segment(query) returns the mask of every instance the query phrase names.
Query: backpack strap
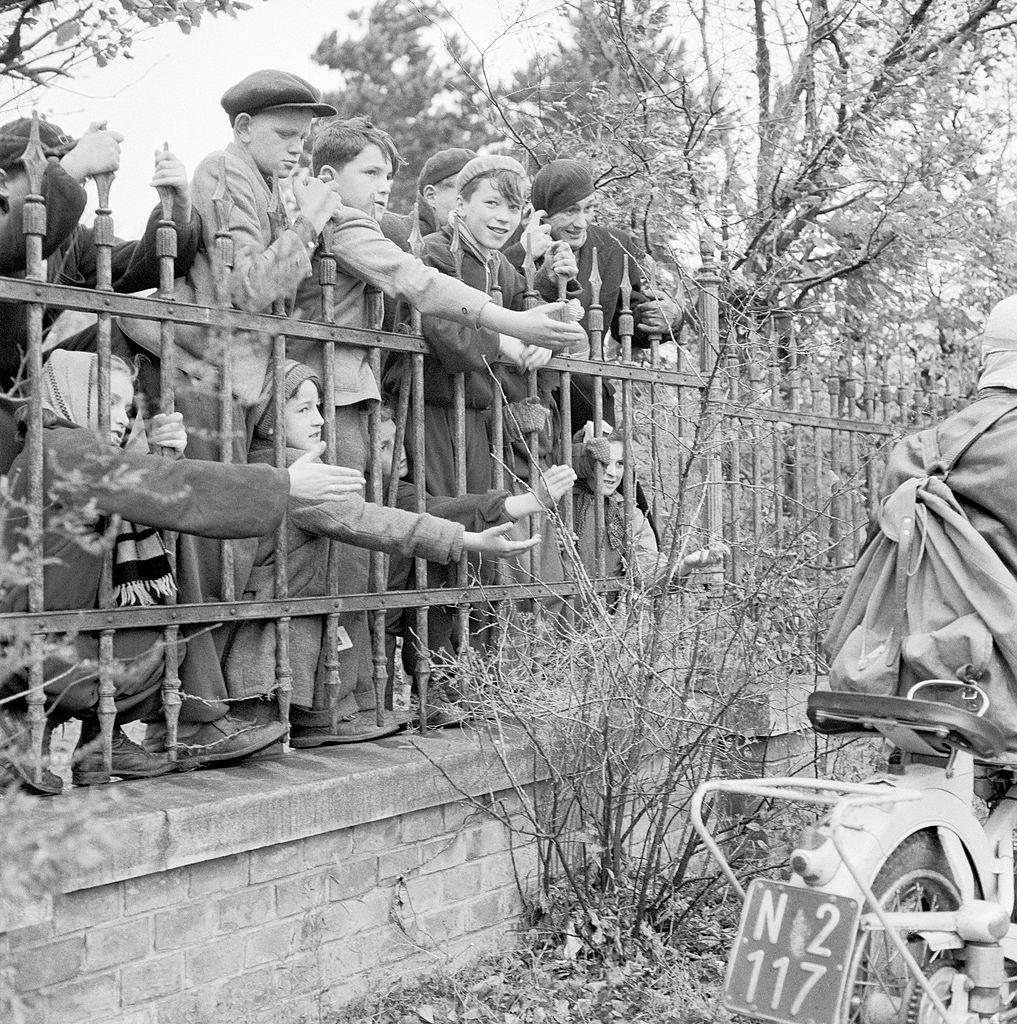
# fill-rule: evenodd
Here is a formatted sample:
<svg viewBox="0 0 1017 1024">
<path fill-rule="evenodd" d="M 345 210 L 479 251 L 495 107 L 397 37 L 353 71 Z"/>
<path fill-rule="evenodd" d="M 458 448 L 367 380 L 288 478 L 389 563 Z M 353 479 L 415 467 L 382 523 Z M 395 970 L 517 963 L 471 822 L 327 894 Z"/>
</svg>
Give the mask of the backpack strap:
<svg viewBox="0 0 1017 1024">
<path fill-rule="evenodd" d="M 938 426 L 922 432 L 922 445 L 926 471 L 930 476 L 936 475 L 945 481 L 956 464 L 972 445 L 1004 416 L 1017 409 L 1017 392 L 1013 392 L 1011 396 L 999 402 L 991 400 L 989 406 L 965 435 L 946 453 L 940 452 L 938 444 Z"/>
</svg>

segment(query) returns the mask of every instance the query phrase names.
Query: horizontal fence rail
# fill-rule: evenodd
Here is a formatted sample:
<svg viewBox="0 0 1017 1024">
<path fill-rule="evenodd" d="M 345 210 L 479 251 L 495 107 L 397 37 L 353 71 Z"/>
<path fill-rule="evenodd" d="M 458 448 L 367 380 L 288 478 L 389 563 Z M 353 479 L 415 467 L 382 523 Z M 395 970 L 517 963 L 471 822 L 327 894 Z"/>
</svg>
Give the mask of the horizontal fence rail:
<svg viewBox="0 0 1017 1024">
<path fill-rule="evenodd" d="M 427 491 L 425 359 L 430 353 L 419 312 L 410 309 L 404 332 L 382 332 L 382 294 L 365 291 L 364 327 L 335 324 L 338 245 L 328 224 L 318 244 L 317 283 L 324 323 L 294 317 L 284 296 L 259 313 L 232 308 L 228 297 L 235 260 L 225 165 L 215 199 L 214 303 L 181 302 L 174 294 L 178 241 L 171 196 L 163 193 L 156 237 L 159 274 L 150 297 L 115 293 L 113 275 L 112 175 L 97 180 L 99 203 L 92 231 L 98 261 L 93 289 L 62 284 L 42 256 L 47 221 L 42 185 L 47 162 L 34 135 L 23 158 L 30 185 L 23 212 L 26 252 L 23 276 L 0 277 L 0 300 L 26 310 L 25 365 L 11 397 L 25 423 L 25 499 L 18 537 L 4 530 L 7 552 L 25 546 L 27 610 L 0 614 L 0 629 L 8 643 L 24 639 L 23 701 L 36 772 L 40 773 L 48 713 L 48 649 L 67 635 L 94 635 L 103 757 L 108 773 L 117 714 L 117 637 L 142 629 L 159 632 L 161 697 L 169 756 L 177 757 L 180 710 L 189 698 L 183 673 L 190 644 L 211 626 L 225 631 L 250 621 L 271 624 L 273 687 L 279 721 L 288 722 L 295 682 L 294 631 L 303 621 L 320 620 L 324 649 L 319 690 L 335 718 L 344 685 L 340 638 L 347 616 L 367 613 L 367 659 L 378 725 L 384 724 L 390 680 L 387 613 L 412 611 L 404 636 L 415 637 L 414 681 L 420 701 L 420 730 L 426 731 L 432 670 L 429 610 L 452 609 L 454 648 L 464 652 L 484 615 L 492 637 L 519 611 L 566 620 L 570 628 L 590 599 L 619 592 L 618 559 L 608 566 L 614 508 L 603 496 L 604 467 L 580 453 L 592 478 L 593 564 L 577 557 L 577 512 L 571 492 L 550 512 L 547 542 L 560 548 L 563 572 L 548 580 L 540 549 L 481 571 L 465 555 L 434 585 L 433 566 L 418 556 L 412 561 L 411 588 L 388 592 L 389 559 L 372 550 L 363 591 L 349 593 L 340 543 L 329 543 L 323 594 L 291 594 L 288 516 L 278 527 L 271 556 L 272 597 L 245 599 L 240 540 L 195 539 L 171 529 L 161 535 L 179 586 L 178 597 L 153 606 L 114 607 L 112 557 L 107 543 L 94 608 L 66 608 L 44 588 L 45 535 L 54 505 L 46 489 L 46 417 L 41 384 L 52 314 L 66 309 L 94 314 L 99 436 L 109 438 L 111 371 L 122 343 L 118 317 L 151 322 L 160 337 L 137 401 L 144 414 L 180 412 L 194 435 L 194 457 L 230 465 L 248 461 L 251 406 L 237 400 L 238 365 L 252 337 L 264 361 L 275 410 L 271 464 L 286 469 L 285 362 L 297 343 L 321 349 L 325 462 L 352 466 L 339 441 L 338 418 L 350 415 L 334 402 L 338 355 L 363 351 L 376 384 L 394 380 L 389 398 L 397 453 L 405 447 L 411 466 L 415 510 L 424 513 L 436 495 Z M 619 502 L 627 566 L 634 566 L 634 534 L 644 514 L 637 507 L 637 482 L 659 533 L 659 555 L 674 582 L 683 552 L 723 541 L 731 548 L 726 562 L 689 578 L 713 598 L 727 590 L 749 593 L 760 574 L 792 552 L 800 571 L 840 578 L 857 557 L 887 446 L 904 432 L 944 416 L 965 400 L 972 384 L 951 367 L 925 367 L 910 353 L 874 353 L 849 341 L 838 351 L 816 350 L 807 319 L 780 309 L 739 309 L 725 293 L 725 272 L 707 243 L 681 327 L 639 336 L 629 270 L 630 259 L 651 294 L 662 267 L 625 253 L 619 318 L 612 325 L 601 306 L 601 270 L 595 253 L 587 318 L 589 358 L 556 355 L 526 376 L 526 398 L 551 410 L 544 430 L 522 429 L 505 400 L 493 359 L 491 404 L 481 412 L 490 435 L 494 487 L 519 495 L 553 463 L 573 463 L 574 385 L 581 383 L 589 397 L 593 439 L 603 439 L 606 401 L 624 438 L 624 473 Z M 466 375 L 455 374 L 450 411 L 455 498 L 467 495 L 469 431 L 479 412 L 468 407 Z M 398 489 L 397 455 L 386 487 L 378 403 L 368 402 L 365 449 L 369 502 L 394 505 Z M 202 391 L 184 369 L 195 357 L 178 343 L 184 327 L 202 330 L 215 379 Z M 269 209 L 273 241 L 288 224 L 277 181 Z M 526 308 L 540 303 L 530 255 L 523 265 Z M 202 590 L 185 585 L 197 552 L 203 574 Z M 201 401 L 205 423 L 187 421 Z M 532 533 L 542 529 L 536 516 L 525 524 Z M 0 698 L 14 707 L 10 685 Z M 422 251 L 418 232 L 410 250 Z"/>
</svg>

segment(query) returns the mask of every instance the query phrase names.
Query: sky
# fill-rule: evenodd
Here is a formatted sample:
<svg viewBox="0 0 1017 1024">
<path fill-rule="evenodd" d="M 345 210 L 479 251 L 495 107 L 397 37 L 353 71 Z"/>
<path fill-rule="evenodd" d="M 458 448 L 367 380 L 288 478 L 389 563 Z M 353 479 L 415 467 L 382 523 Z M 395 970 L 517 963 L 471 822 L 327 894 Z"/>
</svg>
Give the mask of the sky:
<svg viewBox="0 0 1017 1024">
<path fill-rule="evenodd" d="M 33 107 L 75 137 L 93 121 L 106 120 L 109 127 L 125 133 L 120 172 L 110 197 L 118 236 L 138 237 L 157 198 L 149 186 L 154 150 L 166 142 L 190 172 L 207 153 L 220 149 L 231 139 L 228 123 L 218 103 L 222 92 L 257 68 L 274 67 L 298 73 L 325 91 L 339 86 L 338 74 L 313 63 L 310 56 L 323 36 L 336 29 L 342 34 L 355 31 L 347 13 L 370 6 L 370 0 L 250 0 L 253 8 L 233 18 L 204 18 L 200 27 L 185 36 L 174 24 L 158 27 L 133 43 L 133 60 L 117 59 L 104 69 L 83 65 L 71 83 L 39 91 L 16 102 L 0 88 L 4 118 L 30 114 Z M 555 0 L 531 0 L 527 6 L 531 19 L 519 24 L 520 0 L 446 0 L 448 10 L 478 47 L 490 49 L 490 67 L 507 70 L 522 63 L 539 41 L 541 27 Z M 383 114 L 374 115 L 383 127 Z"/>
</svg>

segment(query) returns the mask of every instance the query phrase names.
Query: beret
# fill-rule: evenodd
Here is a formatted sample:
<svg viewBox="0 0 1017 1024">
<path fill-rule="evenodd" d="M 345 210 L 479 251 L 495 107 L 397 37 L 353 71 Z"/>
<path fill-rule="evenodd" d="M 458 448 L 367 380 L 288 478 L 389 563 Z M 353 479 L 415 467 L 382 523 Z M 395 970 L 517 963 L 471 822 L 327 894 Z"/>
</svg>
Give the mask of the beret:
<svg viewBox="0 0 1017 1024">
<path fill-rule="evenodd" d="M 1017 350 L 1017 295 L 1006 298 L 996 304 L 990 312 L 981 335 L 977 338 L 981 343 L 983 354 L 992 351 L 1010 351 Z"/>
<path fill-rule="evenodd" d="M 262 69 L 252 73 L 226 90 L 221 99 L 221 105 L 232 122 L 241 113 L 245 112 L 252 115 L 268 109 L 282 107 L 307 109 L 316 116 L 333 116 L 338 112 L 332 105 L 321 102 L 320 92 L 304 79 L 291 73 L 270 69 Z"/>
<path fill-rule="evenodd" d="M 544 211 L 550 217 L 567 209 L 595 192 L 595 184 L 591 173 L 587 165 L 579 161 L 570 159 L 558 159 L 547 164 L 538 171 L 533 180 L 531 194 L 531 202 L 535 209 Z"/>
<path fill-rule="evenodd" d="M 33 122 L 32 118 L 21 118 L 0 126 L 0 167 L 10 167 L 18 163 L 28 143 Z M 63 156 L 75 146 L 76 140 L 65 134 L 61 128 L 41 118 L 39 118 L 39 133 L 41 145 L 46 156 Z"/>
<path fill-rule="evenodd" d="M 427 159 L 419 175 L 417 184 L 418 192 L 422 192 L 426 185 L 433 185 L 459 173 L 466 164 L 476 157 L 476 153 L 472 150 L 461 148 L 452 148 L 439 151 Z"/>
<path fill-rule="evenodd" d="M 512 171 L 524 178 L 528 177 L 524 168 L 516 159 L 507 156 L 495 154 L 475 157 L 465 164 L 459 172 L 456 181 L 457 191 L 462 192 L 468 183 L 476 178 L 502 170 Z"/>
</svg>

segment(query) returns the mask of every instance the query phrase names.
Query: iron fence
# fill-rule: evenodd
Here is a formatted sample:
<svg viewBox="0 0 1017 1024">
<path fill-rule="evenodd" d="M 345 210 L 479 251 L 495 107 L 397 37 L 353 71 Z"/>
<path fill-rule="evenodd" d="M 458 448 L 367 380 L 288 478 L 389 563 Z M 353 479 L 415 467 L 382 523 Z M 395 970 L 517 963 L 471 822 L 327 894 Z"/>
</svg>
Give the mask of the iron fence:
<svg viewBox="0 0 1017 1024">
<path fill-rule="evenodd" d="M 595 255 L 588 321 L 590 358 L 554 357 L 543 370 L 529 372 L 529 396 L 550 380 L 556 399 L 554 457 L 571 463 L 573 431 L 570 385 L 579 374 L 592 382 L 593 434 L 602 437 L 605 383 L 614 388 L 625 440 L 624 521 L 630 532 L 639 477 L 662 532 L 662 550 L 676 550 L 675 539 L 726 540 L 733 551 L 727 565 L 702 577 L 714 592 L 729 586 L 749 590 L 761 558 L 773 559 L 793 543 L 810 571 L 837 575 L 855 561 L 885 444 L 906 430 L 946 413 L 963 400 L 971 384 L 954 368 L 923 366 L 916 354 L 874 353 L 859 345 L 818 349 L 809 336 L 808 319 L 784 310 L 741 308 L 728 292 L 723 264 L 706 239 L 684 325 L 674 337 L 650 334 L 648 348 L 634 353 L 635 320 L 625 273 L 617 339 L 611 339 L 600 304 L 600 275 Z M 208 307 L 179 302 L 174 295 L 176 240 L 171 197 L 165 193 L 156 237 L 162 277 L 156 297 L 114 294 L 110 267 L 114 238 L 110 198 L 113 175 L 100 176 L 93 234 L 99 257 L 95 290 L 49 282 L 42 254 L 47 221 L 42 185 L 46 162 L 35 133 L 23 158 L 31 189 L 24 206 L 25 277 L 0 279 L 0 298 L 27 308 L 26 363 L 29 573 L 28 612 L 2 615 L 0 631 L 30 633 L 27 718 L 33 749 L 41 753 L 46 717 L 44 688 L 47 638 L 63 634 L 98 634 L 99 721 L 107 771 L 116 714 L 113 641 L 116 631 L 149 628 L 163 631 L 162 698 L 170 757 L 176 756 L 178 721 L 182 700 L 178 645 L 183 631 L 251 620 L 273 621 L 276 635 L 275 692 L 281 721 L 287 718 L 293 682 L 288 646 L 292 620 L 308 616 L 324 617 L 326 694 L 333 708 L 341 686 L 338 647 L 340 613 L 363 610 L 371 615 L 373 675 L 377 713 L 383 717 L 388 676 L 384 618 L 390 609 L 413 609 L 421 653 L 415 673 L 422 733 L 428 729 L 428 608 L 457 605 L 459 643 L 466 639 L 471 605 L 560 597 L 569 609 L 577 594 L 619 585 L 604 574 L 605 504 L 594 501 L 596 572 L 588 573 L 568 558 L 564 581 L 542 582 L 531 564 L 528 581 L 471 581 L 464 556 L 451 586 L 429 587 L 426 561 L 415 560 L 416 589 L 387 593 L 385 556 L 372 552 L 370 593 L 343 594 L 333 542 L 328 563 L 328 593 L 319 597 L 289 597 L 285 520 L 276 533 L 274 599 L 245 602 L 234 587 L 234 540 L 220 542 L 220 600 L 210 603 L 114 608 L 108 553 L 96 608 L 47 611 L 43 580 L 44 509 L 42 372 L 45 309 L 77 310 L 96 314 L 100 434 L 108 436 L 112 320 L 119 315 L 158 323 L 160 339 L 158 412 L 173 413 L 179 379 L 175 331 L 181 324 L 205 330 L 219 361 L 219 459 L 226 464 L 239 457 L 234 440 L 243 410 L 235 401 L 232 338 L 242 330 L 271 338 L 271 370 L 276 398 L 275 463 L 284 468 L 284 369 L 288 339 L 310 341 L 322 347 L 326 462 L 343 463 L 336 445 L 334 395 L 337 346 L 369 349 L 371 369 L 380 383 L 383 357 L 405 364 L 395 405 L 396 451 L 406 442 L 417 468 L 426 463 L 423 421 L 425 344 L 419 312 L 413 311 L 407 334 L 292 319 L 280 302 L 267 314 L 230 309 L 228 279 L 234 256 L 230 230 L 231 202 L 224 186 L 215 199 L 218 302 Z M 325 321 L 334 320 L 336 263 L 329 226 L 322 236 L 319 282 Z M 396 479 L 383 494 L 378 410 L 370 410 L 370 500 L 394 503 Z M 457 493 L 465 494 L 465 394 L 462 374 L 453 389 Z M 503 395 L 495 386 L 490 424 L 497 487 L 513 486 L 504 470 Z M 567 494 L 556 513 L 559 537 L 570 538 L 574 525 L 572 498 Z M 286 226 L 277 183 L 270 219 L 276 234 Z M 527 437 L 530 480 L 539 472 L 538 438 Z M 524 265 L 528 305 L 537 303 L 532 259 Z M 426 510 L 423 472 L 414 479 L 417 511 Z M 381 323 L 380 294 L 370 295 L 372 324 Z M 644 261 L 644 278 L 652 281 L 656 270 Z M 606 353 L 611 340 L 618 341 L 617 357 Z M 177 537 L 163 538 L 172 555 Z"/>
</svg>

